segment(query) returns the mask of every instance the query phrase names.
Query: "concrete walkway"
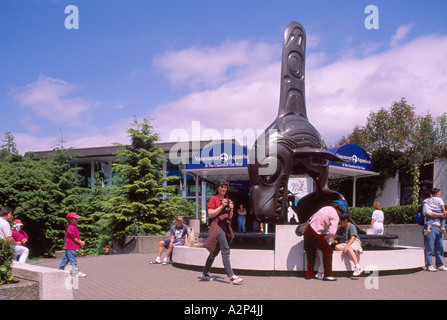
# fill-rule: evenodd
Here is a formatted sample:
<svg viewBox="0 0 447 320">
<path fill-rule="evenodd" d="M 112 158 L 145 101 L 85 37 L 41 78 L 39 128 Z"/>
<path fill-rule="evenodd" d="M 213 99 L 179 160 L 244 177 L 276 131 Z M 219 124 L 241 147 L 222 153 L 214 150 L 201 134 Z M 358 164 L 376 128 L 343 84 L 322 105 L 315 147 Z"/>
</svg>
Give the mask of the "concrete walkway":
<svg viewBox="0 0 447 320">
<path fill-rule="evenodd" d="M 219 272 L 211 273 L 215 281 L 207 282 L 199 281 L 200 271 L 181 268 L 174 265 L 152 265 L 148 263 L 155 258 L 154 254 L 124 254 L 111 256 L 85 257 L 78 258 L 78 265 L 82 272 L 86 273 L 87 277 L 79 279 L 78 288 L 73 291 L 75 300 L 221 300 L 243 301 L 250 300 L 320 300 L 325 299 L 368 300 L 437 299 L 444 300 L 447 295 L 447 271 L 428 272 L 421 270 L 406 274 L 378 274 L 378 278 L 368 273 L 357 279 L 350 278 L 347 274 L 338 276 L 336 282 L 326 282 L 313 279 L 305 280 L 302 274 L 253 275 L 253 273 L 241 274 L 244 280 L 241 285 L 230 285 L 225 274 Z M 53 268 L 58 268 L 60 260 L 47 260 L 37 265 Z M 443 262 L 447 264 L 445 257 Z"/>
</svg>

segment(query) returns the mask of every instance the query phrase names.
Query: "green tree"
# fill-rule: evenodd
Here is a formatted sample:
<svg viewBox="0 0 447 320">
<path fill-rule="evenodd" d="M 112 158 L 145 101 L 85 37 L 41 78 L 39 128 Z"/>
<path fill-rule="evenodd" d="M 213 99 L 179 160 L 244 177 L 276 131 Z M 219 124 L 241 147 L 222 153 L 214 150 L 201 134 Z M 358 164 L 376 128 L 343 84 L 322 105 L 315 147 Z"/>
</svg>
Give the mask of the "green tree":
<svg viewBox="0 0 447 320">
<path fill-rule="evenodd" d="M 148 119 L 144 118 L 141 124 L 135 118 L 132 124 L 133 128 L 127 129 L 132 144 L 128 145 L 117 144 L 121 147 L 117 154 L 117 160 L 113 169 L 117 176 L 114 196 L 106 203 L 107 223 L 102 223 L 103 229 L 110 231 L 114 239 L 123 241 L 126 235 L 159 235 L 166 231 L 171 224 L 176 213 L 165 209 L 166 202 L 173 194 L 175 187 L 167 185 L 169 181 L 178 177 L 163 177 L 163 172 L 164 150 L 156 145 L 159 138 Z"/>
<path fill-rule="evenodd" d="M 33 155 L 25 158 L 19 155 L 9 155 L 0 164 L 0 205 L 13 207 L 15 216 L 23 220 L 30 239 L 29 244 L 31 256 L 52 256 L 56 250 L 63 249 L 65 230 L 67 221 L 65 217 L 68 212 L 75 211 L 83 217 L 80 221 L 79 227 L 82 233 L 94 239 L 93 225 L 91 219 L 93 212 L 90 203 L 90 189 L 79 188 L 79 177 L 76 169 L 69 164 L 73 157 L 68 156 L 69 149 L 57 149 L 50 158 L 38 161 L 34 159 Z M 93 241 L 85 241 L 89 244 L 94 245 Z"/>
<path fill-rule="evenodd" d="M 6 156 L 14 154 L 18 154 L 17 146 L 14 140 L 14 137 L 12 133 L 8 131 L 4 135 L 4 136 L 2 140 L 3 144 L 1 145 L 0 146 L 0 161 L 6 157 Z"/>
<path fill-rule="evenodd" d="M 404 97 L 398 102 L 393 102 L 389 108 L 382 108 L 376 112 L 371 111 L 364 126 L 356 126 L 351 134 L 341 139 L 337 144 L 354 143 L 360 145 L 369 153 L 377 170 L 382 174 L 378 177 L 359 180 L 358 189 L 360 194 L 369 194 L 365 202 L 357 201 L 363 205 L 371 205 L 375 197 L 375 192 L 371 192 L 372 189 L 381 190 L 386 180 L 395 176 L 398 171 L 401 179 L 406 176 L 405 180 L 411 180 L 413 189 L 413 204 L 417 204 L 420 197 L 420 166 L 432 162 L 436 156 L 442 155 L 445 150 L 442 143 L 446 141 L 446 114 L 434 120 L 432 115 L 428 113 L 424 116 L 416 115 L 414 105 L 409 105 Z M 363 190 L 362 184 L 366 185 Z"/>
</svg>

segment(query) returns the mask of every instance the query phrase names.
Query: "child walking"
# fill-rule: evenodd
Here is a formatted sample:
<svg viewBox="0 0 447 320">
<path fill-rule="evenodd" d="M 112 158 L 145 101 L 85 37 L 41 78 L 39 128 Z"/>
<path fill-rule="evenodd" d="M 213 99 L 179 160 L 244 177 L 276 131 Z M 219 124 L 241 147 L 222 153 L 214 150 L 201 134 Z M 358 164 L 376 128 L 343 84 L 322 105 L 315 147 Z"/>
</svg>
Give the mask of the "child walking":
<svg viewBox="0 0 447 320">
<path fill-rule="evenodd" d="M 66 217 L 68 220 L 66 231 L 65 242 L 65 253 L 59 266 L 59 270 L 64 270 L 65 266 L 69 263 L 73 269 L 73 273 L 78 277 L 84 277 L 87 275 L 81 272 L 80 273 L 78 266 L 77 267 L 76 251 L 85 245 L 85 242 L 80 240 L 79 230 L 77 226 L 78 220 L 81 217 L 74 212 L 70 212 Z"/>
</svg>

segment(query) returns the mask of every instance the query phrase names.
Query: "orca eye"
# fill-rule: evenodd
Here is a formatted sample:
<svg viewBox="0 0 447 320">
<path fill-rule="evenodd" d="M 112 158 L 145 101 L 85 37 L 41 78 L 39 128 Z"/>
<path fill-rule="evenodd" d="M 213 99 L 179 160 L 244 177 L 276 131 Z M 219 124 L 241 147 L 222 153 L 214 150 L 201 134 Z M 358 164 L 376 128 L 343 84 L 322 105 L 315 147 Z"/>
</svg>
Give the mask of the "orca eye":
<svg viewBox="0 0 447 320">
<path fill-rule="evenodd" d="M 275 158 L 268 158 L 264 164 L 260 166 L 259 170 L 260 174 L 261 181 L 266 184 L 271 184 L 275 182 L 276 182 L 282 171 L 281 164 L 282 163 Z"/>
<path fill-rule="evenodd" d="M 326 158 L 316 157 L 312 157 L 311 160 L 311 165 L 314 166 L 320 166 L 327 167 L 329 164 L 329 160 L 325 159 Z"/>
</svg>

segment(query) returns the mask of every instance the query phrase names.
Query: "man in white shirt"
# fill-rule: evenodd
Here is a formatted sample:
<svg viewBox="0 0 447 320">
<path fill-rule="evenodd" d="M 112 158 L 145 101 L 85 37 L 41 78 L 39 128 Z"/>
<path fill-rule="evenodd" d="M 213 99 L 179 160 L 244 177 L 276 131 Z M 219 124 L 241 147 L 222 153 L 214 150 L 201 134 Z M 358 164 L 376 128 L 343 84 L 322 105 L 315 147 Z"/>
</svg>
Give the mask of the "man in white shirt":
<svg viewBox="0 0 447 320">
<path fill-rule="evenodd" d="M 3 207 L 0 211 L 0 239 L 6 240 L 10 243 L 14 250 L 14 255 L 13 259 L 16 260 L 20 255 L 19 262 L 26 263 L 29 253 L 29 249 L 25 247 L 20 245 L 16 242 L 12 236 L 11 225 L 7 222 L 12 220 L 13 216 L 13 210 L 8 207 Z"/>
</svg>

